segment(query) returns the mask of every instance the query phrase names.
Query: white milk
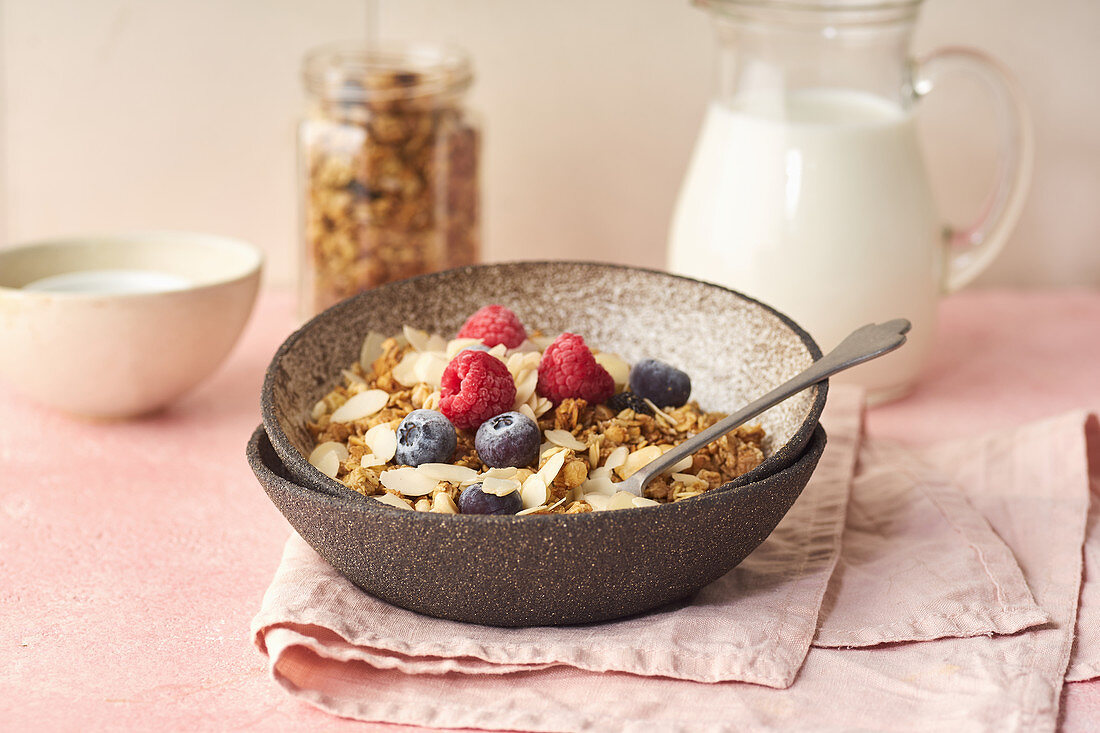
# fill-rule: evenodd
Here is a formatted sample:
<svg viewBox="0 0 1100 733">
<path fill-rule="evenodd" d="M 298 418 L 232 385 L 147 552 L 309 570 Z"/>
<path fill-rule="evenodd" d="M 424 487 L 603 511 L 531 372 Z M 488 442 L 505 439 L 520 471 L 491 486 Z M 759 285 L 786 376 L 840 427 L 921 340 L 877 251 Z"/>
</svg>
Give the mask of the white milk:
<svg viewBox="0 0 1100 733">
<path fill-rule="evenodd" d="M 934 324 L 935 305 L 941 291 L 943 257 L 940 220 L 930 190 L 911 115 L 887 101 L 862 92 L 821 89 L 742 101 L 737 108 L 715 103 L 710 108 L 675 211 L 671 231 L 669 266 L 673 271 L 726 285 L 780 309 L 809 331 L 826 352 L 859 324 L 905 316 L 914 324 L 908 343 L 900 351 L 847 373 L 848 379 L 865 385 L 881 399 L 904 390 L 924 362 Z"/>
<path fill-rule="evenodd" d="M 129 269 L 97 269 L 60 274 L 42 278 L 23 286 L 24 290 L 59 293 L 76 293 L 92 295 L 144 294 L 186 289 L 191 286 L 191 282 L 185 278 L 173 274 L 156 271 Z"/>
</svg>

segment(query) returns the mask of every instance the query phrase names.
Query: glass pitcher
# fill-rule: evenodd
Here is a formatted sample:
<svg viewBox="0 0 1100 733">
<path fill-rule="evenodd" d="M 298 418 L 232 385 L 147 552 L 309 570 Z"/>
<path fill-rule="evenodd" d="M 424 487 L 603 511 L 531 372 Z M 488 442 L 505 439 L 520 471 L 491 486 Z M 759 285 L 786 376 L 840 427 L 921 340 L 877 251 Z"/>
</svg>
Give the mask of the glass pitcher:
<svg viewBox="0 0 1100 733">
<path fill-rule="evenodd" d="M 712 14 L 720 46 L 717 92 L 710 105 L 674 212 L 669 241 L 669 269 L 679 273 L 724 284 L 778 308 L 807 329 L 826 352 L 858 325 L 904 316 L 914 322 L 907 345 L 893 354 L 850 371 L 845 379 L 864 385 L 872 402 L 900 397 L 911 387 L 930 349 L 939 296 L 964 286 L 989 264 L 1003 245 L 1025 198 L 1031 159 L 1030 120 L 1013 83 L 995 63 L 976 51 L 949 47 L 917 61 L 907 51 L 921 1 L 694 0 Z M 999 112 L 1001 142 L 999 179 L 979 221 L 963 230 L 946 227 L 936 208 L 917 137 L 914 117 L 922 97 L 933 91 L 941 76 L 955 71 L 978 76 L 991 91 Z"/>
</svg>

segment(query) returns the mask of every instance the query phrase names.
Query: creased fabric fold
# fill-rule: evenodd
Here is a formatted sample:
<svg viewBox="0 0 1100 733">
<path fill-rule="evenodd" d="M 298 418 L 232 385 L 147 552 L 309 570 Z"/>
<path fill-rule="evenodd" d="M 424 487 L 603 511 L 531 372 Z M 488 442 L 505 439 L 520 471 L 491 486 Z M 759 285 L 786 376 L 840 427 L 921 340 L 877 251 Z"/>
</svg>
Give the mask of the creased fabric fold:
<svg viewBox="0 0 1100 733">
<path fill-rule="evenodd" d="M 638 618 L 580 627 L 499 629 L 432 619 L 378 602 L 345 580 L 293 535 L 252 629 L 256 644 L 268 656 L 273 678 L 292 695 L 339 716 L 438 727 L 544 731 L 712 731 L 813 727 L 818 730 L 1054 730 L 1065 676 L 1096 676 L 1100 640 L 1094 633 L 1074 634 L 1080 597 L 1082 620 L 1097 614 L 1099 580 L 1081 574 L 1097 567 L 1097 427 L 1095 419 L 1076 412 L 994 435 L 912 449 L 861 438 L 861 393 L 834 388 L 825 417 L 830 443 L 809 486 L 773 535 L 735 570 L 694 597 Z"/>
</svg>

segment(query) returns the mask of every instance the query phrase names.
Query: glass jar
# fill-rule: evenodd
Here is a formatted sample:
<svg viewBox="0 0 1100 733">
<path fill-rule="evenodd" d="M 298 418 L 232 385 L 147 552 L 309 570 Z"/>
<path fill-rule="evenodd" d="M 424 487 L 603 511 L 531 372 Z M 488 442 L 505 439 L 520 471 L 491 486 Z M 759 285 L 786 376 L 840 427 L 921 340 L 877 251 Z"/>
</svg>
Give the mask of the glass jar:
<svg viewBox="0 0 1100 733">
<path fill-rule="evenodd" d="M 299 282 L 301 315 L 305 319 L 347 297 L 380 284 L 425 273 L 475 263 L 479 249 L 479 199 L 478 180 L 480 133 L 462 101 L 473 79 L 468 55 L 452 47 L 425 44 L 385 45 L 372 46 L 327 45 L 306 55 L 303 74 L 308 95 L 308 113 L 299 130 L 302 242 Z"/>
</svg>

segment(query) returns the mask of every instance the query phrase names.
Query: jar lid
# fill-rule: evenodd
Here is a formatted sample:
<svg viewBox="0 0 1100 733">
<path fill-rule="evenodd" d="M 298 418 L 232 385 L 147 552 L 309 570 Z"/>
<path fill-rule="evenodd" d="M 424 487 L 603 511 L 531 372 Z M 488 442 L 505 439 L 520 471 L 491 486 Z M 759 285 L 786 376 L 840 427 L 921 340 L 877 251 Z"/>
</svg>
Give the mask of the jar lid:
<svg viewBox="0 0 1100 733">
<path fill-rule="evenodd" d="M 472 82 L 473 75 L 469 56 L 465 51 L 450 45 L 418 42 L 412 43 L 387 42 L 372 44 L 369 48 L 362 44 L 346 43 L 328 44 L 307 52 L 303 67 L 303 75 L 306 87 L 310 92 L 324 98 L 342 102 L 372 102 L 427 97 L 464 91 Z"/>
</svg>

